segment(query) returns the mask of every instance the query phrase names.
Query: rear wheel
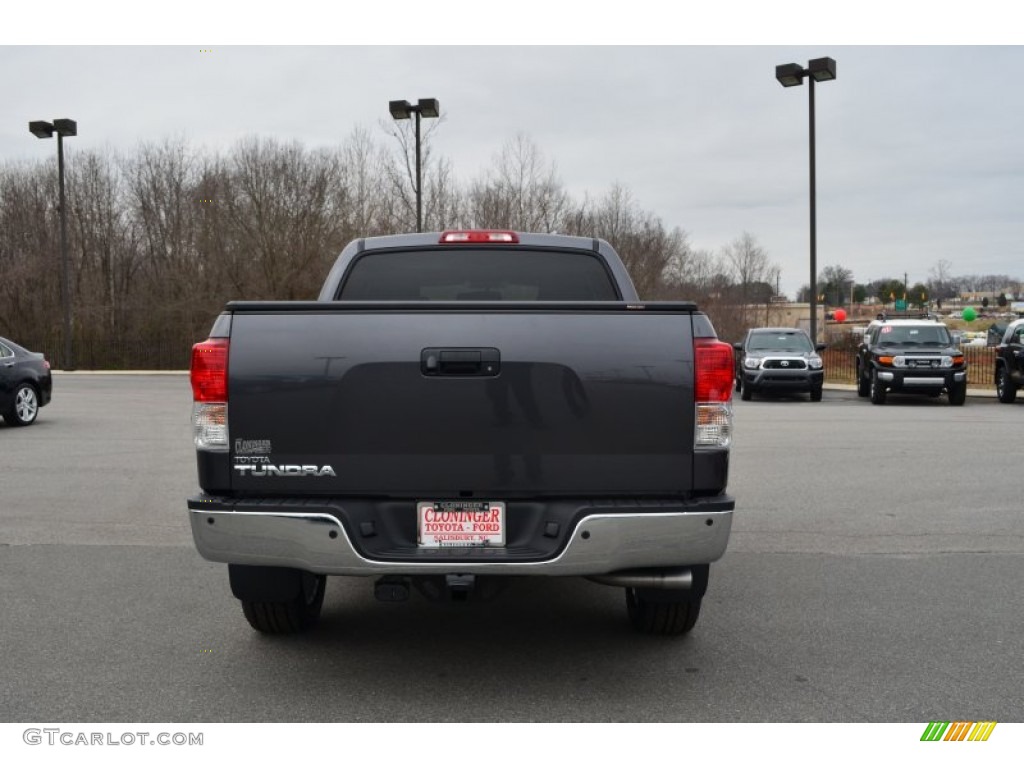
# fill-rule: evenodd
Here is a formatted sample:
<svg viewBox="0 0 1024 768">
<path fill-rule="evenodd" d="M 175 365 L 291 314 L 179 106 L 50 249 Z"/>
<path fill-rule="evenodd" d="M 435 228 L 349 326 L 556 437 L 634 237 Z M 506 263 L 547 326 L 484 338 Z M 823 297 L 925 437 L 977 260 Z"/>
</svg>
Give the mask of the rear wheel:
<svg viewBox="0 0 1024 768">
<path fill-rule="evenodd" d="M 650 594 L 653 590 L 640 590 L 626 587 L 627 612 L 634 629 L 645 634 L 678 636 L 689 632 L 695 625 L 699 616 L 702 599 L 686 600 L 672 599 L 668 596 L 663 599 L 651 599 Z M 657 590 L 667 593 L 671 590 Z"/>
<path fill-rule="evenodd" d="M 1000 402 L 1008 404 L 1014 402 L 1017 394 L 1017 389 L 1010 380 L 1006 367 L 1001 365 L 997 368 L 995 380 L 997 395 Z"/>
<path fill-rule="evenodd" d="M 886 401 L 886 392 L 884 384 L 880 381 L 877 371 L 872 373 L 870 381 L 870 398 L 872 403 L 876 405 L 883 405 Z"/>
<path fill-rule="evenodd" d="M 300 632 L 312 626 L 319 619 L 325 592 L 326 576 L 303 572 L 300 579 L 301 587 L 298 594 L 290 600 L 280 601 L 257 601 L 241 600 L 244 615 L 252 627 L 260 632 L 270 634 L 290 634 Z"/>
<path fill-rule="evenodd" d="M 948 397 L 949 405 L 960 406 L 965 403 L 967 386 L 965 381 L 964 383 L 953 384 L 949 390 Z"/>
<path fill-rule="evenodd" d="M 676 636 L 686 634 L 694 627 L 698 619 L 702 600 L 708 585 L 710 567 L 707 563 L 690 566 L 692 581 L 690 590 L 680 590 L 656 588 L 626 588 L 625 593 L 628 616 L 634 629 L 645 634 Z"/>
<path fill-rule="evenodd" d="M 11 426 L 27 426 L 33 423 L 38 415 L 39 399 L 35 388 L 30 383 L 22 383 L 16 388 L 14 400 L 10 409 L 3 413 L 4 420 Z"/>
</svg>

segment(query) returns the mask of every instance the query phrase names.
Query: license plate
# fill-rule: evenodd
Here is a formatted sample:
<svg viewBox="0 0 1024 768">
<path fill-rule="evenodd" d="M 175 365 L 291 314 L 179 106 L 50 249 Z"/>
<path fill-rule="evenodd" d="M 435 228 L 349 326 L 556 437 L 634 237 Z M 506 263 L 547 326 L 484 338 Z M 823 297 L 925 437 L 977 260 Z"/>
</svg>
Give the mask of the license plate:
<svg viewBox="0 0 1024 768">
<path fill-rule="evenodd" d="M 417 503 L 418 533 L 418 545 L 425 548 L 480 546 L 505 546 L 505 502 L 465 501 L 422 501 Z"/>
</svg>

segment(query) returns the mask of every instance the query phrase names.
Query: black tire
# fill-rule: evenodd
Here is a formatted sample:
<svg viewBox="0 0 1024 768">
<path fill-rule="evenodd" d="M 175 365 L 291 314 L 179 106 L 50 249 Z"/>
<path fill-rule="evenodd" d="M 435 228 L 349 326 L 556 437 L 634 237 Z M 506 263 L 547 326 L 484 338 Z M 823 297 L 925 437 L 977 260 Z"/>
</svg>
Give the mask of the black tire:
<svg viewBox="0 0 1024 768">
<path fill-rule="evenodd" d="M 695 625 L 699 616 L 702 598 L 667 601 L 654 601 L 643 598 L 637 589 L 625 588 L 628 617 L 634 629 L 644 634 L 678 636 L 688 633 Z"/>
<path fill-rule="evenodd" d="M 36 420 L 40 406 L 38 393 L 35 387 L 30 383 L 25 382 L 17 386 L 11 408 L 2 414 L 6 423 L 15 427 L 28 426 Z"/>
<path fill-rule="evenodd" d="M 870 381 L 870 398 L 872 403 L 876 405 L 883 405 L 886 401 L 886 392 L 885 387 L 879 378 L 877 372 L 873 372 Z"/>
<path fill-rule="evenodd" d="M 810 391 L 810 402 L 820 402 L 822 399 L 822 386 L 815 386 Z"/>
<path fill-rule="evenodd" d="M 859 397 L 867 398 L 870 394 L 870 380 L 864 376 L 860 364 L 857 367 L 857 393 Z"/>
<path fill-rule="evenodd" d="M 309 573 L 302 573 L 302 588 L 300 593 L 294 600 L 278 602 L 261 602 L 241 600 L 244 615 L 251 626 L 259 632 L 269 634 L 291 634 L 304 631 L 316 623 L 320 615 L 325 594 L 326 576 Z"/>
<path fill-rule="evenodd" d="M 740 377 L 736 377 L 735 380 L 735 391 L 737 392 L 741 392 L 742 390 L 742 380 Z"/>
<path fill-rule="evenodd" d="M 1005 366 L 1001 365 L 996 369 L 995 381 L 997 396 L 1001 403 L 1009 404 L 1014 402 L 1016 398 L 1017 389 L 1010 380 Z"/>
<path fill-rule="evenodd" d="M 753 391 L 749 384 L 742 388 L 741 395 L 741 400 L 748 401 L 752 399 Z"/>
<path fill-rule="evenodd" d="M 957 384 L 953 384 L 949 390 L 948 395 L 949 404 L 955 406 L 961 406 L 965 403 L 967 387 L 966 382 Z"/>
</svg>

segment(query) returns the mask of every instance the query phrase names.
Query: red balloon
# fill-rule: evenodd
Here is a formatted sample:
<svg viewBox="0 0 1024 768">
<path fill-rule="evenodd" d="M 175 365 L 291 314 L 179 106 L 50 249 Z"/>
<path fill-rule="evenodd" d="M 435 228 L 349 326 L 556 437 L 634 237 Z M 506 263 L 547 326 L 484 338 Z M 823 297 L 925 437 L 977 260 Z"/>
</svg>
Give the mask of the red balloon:
<svg viewBox="0 0 1024 768">
<path fill-rule="evenodd" d="M 834 313 L 834 317 L 835 321 L 841 323 L 845 321 L 847 316 L 845 310 L 841 309 L 837 309 Z"/>
</svg>

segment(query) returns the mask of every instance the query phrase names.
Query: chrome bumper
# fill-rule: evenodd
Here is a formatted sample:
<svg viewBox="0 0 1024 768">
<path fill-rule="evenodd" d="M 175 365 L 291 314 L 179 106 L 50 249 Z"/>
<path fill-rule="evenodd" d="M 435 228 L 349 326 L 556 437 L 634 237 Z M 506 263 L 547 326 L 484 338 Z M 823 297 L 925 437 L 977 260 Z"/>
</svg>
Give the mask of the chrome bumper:
<svg viewBox="0 0 1024 768">
<path fill-rule="evenodd" d="M 596 575 L 626 569 L 711 563 L 723 556 L 731 528 L 732 511 L 700 511 L 640 513 L 594 513 L 581 518 L 557 556 L 542 560 L 503 562 L 498 547 L 487 560 L 459 561 L 457 552 L 441 552 L 437 561 L 372 560 L 358 553 L 340 519 L 325 512 L 215 511 L 203 507 L 201 502 L 189 500 L 189 515 L 196 548 L 205 559 L 223 563 L 291 567 L 321 574 L 358 575 L 417 575 L 453 573 L 519 575 Z"/>
<path fill-rule="evenodd" d="M 896 383 L 904 388 L 919 387 L 925 387 L 929 388 L 947 386 L 949 381 L 946 375 L 940 376 L 929 376 L 909 375 L 903 372 L 898 374 L 890 371 L 879 371 L 878 376 L 879 380 L 889 383 Z M 952 380 L 957 383 L 966 382 L 967 372 L 963 371 L 953 373 Z"/>
</svg>

